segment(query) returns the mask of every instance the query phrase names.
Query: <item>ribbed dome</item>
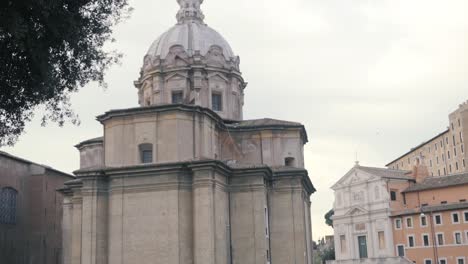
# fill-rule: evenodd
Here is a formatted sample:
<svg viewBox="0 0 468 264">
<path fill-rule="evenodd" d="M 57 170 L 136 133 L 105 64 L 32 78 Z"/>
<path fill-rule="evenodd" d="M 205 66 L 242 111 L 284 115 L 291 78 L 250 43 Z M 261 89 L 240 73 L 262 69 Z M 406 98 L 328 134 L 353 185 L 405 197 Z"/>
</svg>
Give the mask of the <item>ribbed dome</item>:
<svg viewBox="0 0 468 264">
<path fill-rule="evenodd" d="M 227 60 L 235 56 L 228 42 L 216 31 L 205 24 L 191 21 L 189 22 L 178 24 L 173 27 L 159 37 L 151 46 L 147 54 L 154 57 L 159 56 L 163 59 L 166 57 L 169 52 L 170 48 L 176 45 L 182 45 L 190 57 L 198 50 L 202 56 L 207 54 L 210 48 L 214 45 L 218 46 L 223 50 L 223 54 Z"/>
</svg>

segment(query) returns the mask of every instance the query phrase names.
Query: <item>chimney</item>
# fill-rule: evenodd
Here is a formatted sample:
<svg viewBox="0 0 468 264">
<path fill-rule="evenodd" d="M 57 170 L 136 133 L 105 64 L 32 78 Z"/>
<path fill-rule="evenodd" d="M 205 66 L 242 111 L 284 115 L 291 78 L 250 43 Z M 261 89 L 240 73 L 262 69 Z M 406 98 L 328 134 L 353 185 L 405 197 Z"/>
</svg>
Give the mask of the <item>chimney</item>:
<svg viewBox="0 0 468 264">
<path fill-rule="evenodd" d="M 429 171 L 424 161 L 424 157 L 422 155 L 418 157 L 415 160 L 411 174 L 412 176 L 416 181 L 418 183 L 422 182 L 426 178 L 430 176 L 429 173 Z"/>
</svg>

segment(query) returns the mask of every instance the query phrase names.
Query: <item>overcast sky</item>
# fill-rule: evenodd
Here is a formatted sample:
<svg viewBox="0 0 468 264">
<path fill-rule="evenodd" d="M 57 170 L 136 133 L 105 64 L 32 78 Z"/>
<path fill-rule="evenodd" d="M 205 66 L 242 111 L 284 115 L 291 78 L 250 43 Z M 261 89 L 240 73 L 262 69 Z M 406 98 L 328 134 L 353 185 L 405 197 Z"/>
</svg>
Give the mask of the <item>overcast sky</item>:
<svg viewBox="0 0 468 264">
<path fill-rule="evenodd" d="M 310 141 L 305 147 L 306 167 L 317 191 L 312 197 L 313 231 L 314 239 L 334 232 L 324 224 L 323 215 L 332 207 L 333 197 L 330 187 L 354 165 L 356 151 L 362 165 L 382 167 L 388 162 L 445 129 L 448 124 L 448 114 L 468 97 L 468 0 L 276 0 L 206 0 L 202 7 L 206 17 L 205 22 L 223 35 L 240 58 L 243 76 L 249 84 L 245 92 L 244 118 L 249 119 L 267 117 L 302 122 L 306 127 Z M 108 110 L 137 106 L 137 92 L 132 83 L 137 79 L 144 55 L 152 42 L 162 33 L 175 23 L 175 15 L 178 9 L 177 0 L 129 0 L 134 9 L 130 19 L 118 26 L 115 31 L 116 43 L 111 46 L 125 54 L 121 65 L 113 67 L 107 74 L 108 89 L 104 90 L 95 84 L 88 85 L 73 97 L 74 108 L 81 118 L 81 126 L 68 125 L 60 129 L 55 125 L 40 127 L 38 119 L 30 125 L 15 147 L 1 150 L 68 172 L 75 170 L 79 167 L 79 154 L 72 146 L 83 140 L 102 135 L 102 128 L 94 117 Z"/>
</svg>

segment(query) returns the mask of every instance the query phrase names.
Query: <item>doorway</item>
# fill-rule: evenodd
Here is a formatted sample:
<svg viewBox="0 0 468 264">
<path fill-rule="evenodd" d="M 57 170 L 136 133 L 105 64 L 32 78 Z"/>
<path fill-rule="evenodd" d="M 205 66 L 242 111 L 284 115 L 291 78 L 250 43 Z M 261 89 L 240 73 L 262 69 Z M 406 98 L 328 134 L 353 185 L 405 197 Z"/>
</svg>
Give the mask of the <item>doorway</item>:
<svg viewBox="0 0 468 264">
<path fill-rule="evenodd" d="M 368 258 L 367 245 L 367 240 L 366 236 L 358 236 L 359 253 L 359 257 L 362 258 Z"/>
</svg>

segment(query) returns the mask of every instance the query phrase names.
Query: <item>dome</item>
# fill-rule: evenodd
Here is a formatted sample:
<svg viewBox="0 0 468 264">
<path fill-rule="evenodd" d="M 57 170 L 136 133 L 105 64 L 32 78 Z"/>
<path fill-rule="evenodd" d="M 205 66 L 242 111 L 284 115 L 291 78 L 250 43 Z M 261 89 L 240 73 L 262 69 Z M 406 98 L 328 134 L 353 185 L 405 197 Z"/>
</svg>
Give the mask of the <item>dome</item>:
<svg viewBox="0 0 468 264">
<path fill-rule="evenodd" d="M 217 46 L 221 48 L 224 56 L 227 60 L 235 56 L 228 42 L 216 31 L 205 24 L 194 21 L 190 21 L 185 23 L 179 23 L 160 36 L 151 46 L 147 54 L 148 55 L 154 57 L 158 56 L 163 60 L 168 54 L 171 47 L 178 45 L 182 46 L 190 57 L 191 56 L 198 51 L 203 57 L 206 55 L 212 46 Z"/>
<path fill-rule="evenodd" d="M 189 56 L 193 56 L 197 51 L 201 56 L 205 56 L 209 51 L 211 47 L 216 46 L 222 49 L 222 53 L 227 60 L 235 56 L 228 42 L 216 31 L 208 26 L 203 22 L 204 18 L 203 12 L 201 11 L 200 6 L 203 2 L 203 0 L 177 0 L 181 8 L 177 14 L 178 23 L 158 38 L 151 46 L 147 54 L 148 55 L 154 58 L 159 56 L 163 60 L 169 53 L 170 49 L 174 46 L 182 46 Z"/>
<path fill-rule="evenodd" d="M 176 0 L 181 7 L 176 16 L 178 23 L 164 33 L 153 43 L 144 57 L 139 79 L 133 83 L 138 90 L 138 103 L 143 107 L 158 105 L 181 104 L 201 106 L 212 110 L 223 119 L 230 120 L 242 120 L 244 99 L 244 90 L 247 84 L 244 80 L 240 71 L 240 58 L 235 55 L 227 41 L 216 31 L 204 23 L 204 15 L 200 8 L 204 0 Z"/>
</svg>

